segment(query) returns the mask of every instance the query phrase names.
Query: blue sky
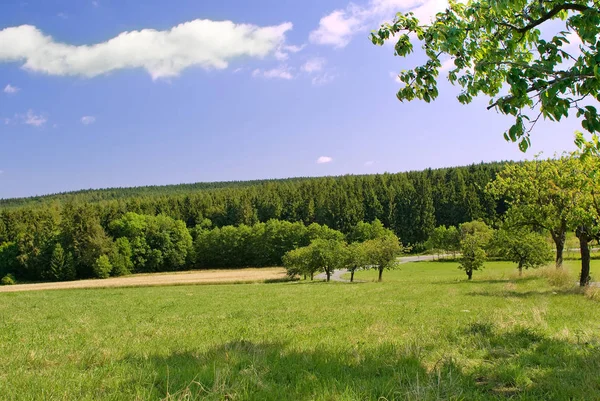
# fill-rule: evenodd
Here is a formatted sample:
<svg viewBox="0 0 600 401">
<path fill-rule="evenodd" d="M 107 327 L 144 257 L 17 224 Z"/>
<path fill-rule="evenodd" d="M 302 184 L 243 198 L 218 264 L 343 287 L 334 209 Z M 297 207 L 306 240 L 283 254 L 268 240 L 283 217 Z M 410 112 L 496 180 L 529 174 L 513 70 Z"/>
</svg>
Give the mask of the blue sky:
<svg viewBox="0 0 600 401">
<path fill-rule="evenodd" d="M 442 81 L 439 100 L 429 105 L 421 102 L 399 103 L 394 96 L 398 86 L 393 74 L 420 61 L 418 54 L 408 59 L 394 58 L 392 46 L 374 47 L 368 40 L 369 31 L 398 11 L 414 10 L 425 17 L 444 5 L 440 0 L 358 0 L 354 2 L 313 0 L 286 2 L 271 0 L 239 1 L 135 0 L 39 0 L 0 2 L 0 197 L 26 196 L 87 188 L 169 184 L 191 182 L 388 172 L 469 164 L 473 162 L 530 158 L 542 150 L 546 156 L 573 148 L 573 134 L 580 124 L 574 119 L 560 123 L 540 122 L 534 132 L 532 149 L 525 155 L 501 137 L 512 121 L 486 109 L 487 99 L 479 99 L 464 107 L 454 99 L 459 90 Z"/>
</svg>

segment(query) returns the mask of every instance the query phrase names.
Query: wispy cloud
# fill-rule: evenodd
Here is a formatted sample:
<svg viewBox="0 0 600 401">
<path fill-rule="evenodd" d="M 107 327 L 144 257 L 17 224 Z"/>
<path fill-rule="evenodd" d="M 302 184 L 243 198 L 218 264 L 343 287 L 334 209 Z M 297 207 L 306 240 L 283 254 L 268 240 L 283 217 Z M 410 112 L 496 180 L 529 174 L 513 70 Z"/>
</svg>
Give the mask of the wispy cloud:
<svg viewBox="0 0 600 401">
<path fill-rule="evenodd" d="M 368 167 L 369 166 L 373 166 L 375 163 L 375 161 L 367 161 L 363 164 Z"/>
<path fill-rule="evenodd" d="M 329 73 L 325 73 L 320 75 L 319 75 L 312 78 L 312 84 L 316 86 L 320 86 L 328 84 L 333 81 L 336 77 L 336 75 Z"/>
<path fill-rule="evenodd" d="M 68 15 L 67 14 L 63 12 L 59 12 L 57 15 L 59 18 L 64 19 L 68 19 Z"/>
<path fill-rule="evenodd" d="M 308 73 L 312 73 L 321 71 L 323 68 L 326 62 L 326 60 L 322 58 L 310 58 L 301 68 L 302 70 Z"/>
<path fill-rule="evenodd" d="M 326 156 L 322 156 L 318 158 L 316 162 L 318 164 L 322 164 L 329 163 L 333 161 L 332 157 Z"/>
<path fill-rule="evenodd" d="M 30 125 L 36 127 L 40 127 L 44 125 L 47 121 L 47 119 L 45 116 L 36 114 L 31 110 L 27 110 L 29 111 L 24 115 L 20 116 L 17 117 L 24 122 L 24 124 Z"/>
<path fill-rule="evenodd" d="M 4 88 L 3 92 L 7 94 L 15 94 L 20 91 L 20 88 L 13 86 L 9 84 L 6 84 L 8 85 Z"/>
<path fill-rule="evenodd" d="M 281 79 L 290 80 L 294 78 L 292 71 L 289 67 L 283 65 L 276 68 L 267 70 L 255 69 L 252 74 L 253 77 L 260 77 L 270 79 Z"/>
<path fill-rule="evenodd" d="M 94 1 L 91 2 L 92 6 L 97 7 L 99 7 L 100 4 L 99 1 L 94 0 Z"/>
<path fill-rule="evenodd" d="M 84 125 L 90 125 L 96 122 L 96 117 L 92 116 L 85 116 L 81 118 L 81 123 Z"/>
<path fill-rule="evenodd" d="M 122 69 L 143 68 L 155 79 L 177 76 L 188 67 L 195 66 L 210 70 L 227 68 L 230 61 L 237 58 L 247 57 L 262 58 L 285 46 L 285 33 L 292 29 L 292 24 L 288 22 L 279 25 L 262 27 L 248 24 L 237 24 L 231 21 L 193 20 L 164 31 L 145 29 L 137 31 L 124 32 L 109 40 L 98 44 L 77 46 L 55 41 L 51 36 L 46 35 L 35 26 L 25 25 L 0 30 L 0 62 L 22 62 L 25 69 L 51 75 L 92 77 Z M 287 51 L 296 50 L 296 47 L 286 47 Z"/>
<path fill-rule="evenodd" d="M 370 0 L 364 7 L 351 3 L 344 9 L 335 10 L 320 19 L 318 28 L 312 31 L 309 36 L 309 40 L 313 43 L 321 45 L 329 45 L 338 48 L 345 47 L 356 34 L 371 29 L 383 19 L 391 19 L 396 12 L 405 12 L 412 11 L 422 21 L 427 21 L 438 12 L 444 10 L 447 6 L 447 0 Z"/>
</svg>

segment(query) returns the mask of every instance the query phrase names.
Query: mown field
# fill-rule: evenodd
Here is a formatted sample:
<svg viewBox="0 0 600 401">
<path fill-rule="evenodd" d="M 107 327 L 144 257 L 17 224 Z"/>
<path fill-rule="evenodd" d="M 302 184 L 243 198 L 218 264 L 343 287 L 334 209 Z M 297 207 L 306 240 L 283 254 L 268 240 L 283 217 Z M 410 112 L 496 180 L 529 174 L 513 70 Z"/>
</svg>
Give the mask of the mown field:
<svg viewBox="0 0 600 401">
<path fill-rule="evenodd" d="M 490 261 L 483 272 L 475 272 L 474 282 L 467 282 L 455 263 L 418 263 L 402 265 L 400 270 L 384 273 L 384 283 L 366 282 L 357 284 L 309 282 L 50 291 L 0 294 L 0 400 L 434 400 L 516 399 L 521 400 L 600 400 L 600 303 L 573 290 L 552 287 L 539 273 L 517 278 L 513 264 Z M 358 272 L 356 279 L 370 281 L 376 277 L 376 272 Z M 592 276 L 599 274 L 600 263 L 593 261 Z M 568 265 L 575 273 L 577 263 L 569 261 Z"/>
</svg>

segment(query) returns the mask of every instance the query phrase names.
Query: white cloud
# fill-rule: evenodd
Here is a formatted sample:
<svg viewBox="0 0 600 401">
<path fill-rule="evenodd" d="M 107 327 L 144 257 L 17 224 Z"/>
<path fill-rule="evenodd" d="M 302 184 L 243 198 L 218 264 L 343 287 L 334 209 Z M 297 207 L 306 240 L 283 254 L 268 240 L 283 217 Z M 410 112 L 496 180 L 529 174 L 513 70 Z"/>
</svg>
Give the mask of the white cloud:
<svg viewBox="0 0 600 401">
<path fill-rule="evenodd" d="M 81 123 L 84 125 L 90 125 L 96 122 L 96 118 L 93 116 L 85 116 L 81 118 Z"/>
<path fill-rule="evenodd" d="M 400 79 L 398 74 L 395 72 L 390 72 L 390 76 L 396 83 L 400 84 L 402 83 Z"/>
<path fill-rule="evenodd" d="M 423 22 L 428 22 L 436 13 L 444 10 L 447 6 L 447 0 L 371 0 L 363 7 L 351 3 L 344 9 L 335 10 L 321 19 L 318 28 L 310 33 L 309 38 L 312 43 L 323 45 L 330 45 L 338 48 L 345 47 L 357 33 L 364 32 L 369 29 L 373 29 L 380 23 L 382 19 L 391 20 L 397 12 L 414 12 L 416 17 Z"/>
<path fill-rule="evenodd" d="M 0 62 L 24 62 L 23 67 L 28 70 L 52 75 L 92 77 L 122 69 L 143 68 L 155 79 L 177 76 L 188 67 L 197 66 L 207 69 L 226 69 L 230 60 L 241 57 L 249 57 L 262 58 L 273 53 L 284 45 L 286 32 L 293 28 L 291 23 L 263 27 L 247 24 L 236 24 L 229 21 L 194 20 L 176 26 L 169 30 L 160 31 L 145 29 L 138 31 L 124 32 L 109 40 L 98 44 L 76 46 L 57 42 L 50 36 L 45 35 L 36 27 L 29 25 L 7 28 L 0 31 Z"/>
<path fill-rule="evenodd" d="M 13 85 L 8 84 L 7 85 L 4 89 L 3 92 L 7 94 L 15 94 L 20 91 L 20 88 L 12 86 Z"/>
<path fill-rule="evenodd" d="M 60 18 L 64 19 L 68 19 L 68 15 L 67 14 L 63 12 L 60 12 L 56 15 Z"/>
<path fill-rule="evenodd" d="M 326 156 L 322 156 L 318 158 L 316 162 L 318 164 L 323 164 L 332 162 L 334 160 L 330 157 Z"/>
<path fill-rule="evenodd" d="M 358 30 L 362 30 L 363 19 L 360 15 L 356 6 L 349 6 L 348 10 L 336 10 L 324 17 L 320 20 L 318 29 L 311 32 L 308 39 L 313 43 L 323 45 L 330 45 L 337 48 L 344 47 L 349 43 L 351 38 Z"/>
<path fill-rule="evenodd" d="M 296 53 L 301 51 L 306 46 L 304 45 L 300 46 L 290 45 L 282 45 L 276 50 L 274 54 L 276 59 L 280 61 L 286 61 L 289 57 L 289 53 Z"/>
<path fill-rule="evenodd" d="M 336 77 L 337 76 L 329 73 L 325 73 L 320 75 L 319 75 L 312 78 L 312 84 L 316 86 L 320 86 L 325 85 L 333 81 Z"/>
<path fill-rule="evenodd" d="M 366 166 L 371 166 L 375 164 L 375 161 L 368 161 L 363 164 Z"/>
<path fill-rule="evenodd" d="M 320 58 L 313 58 L 309 60 L 300 68 L 304 71 L 308 73 L 312 73 L 317 72 L 322 70 L 326 62 L 324 59 Z"/>
<path fill-rule="evenodd" d="M 42 126 L 47 122 L 47 118 L 45 116 L 36 114 L 31 110 L 30 110 L 24 115 L 20 115 L 16 118 L 22 120 L 25 124 L 37 127 L 41 127 Z"/>
<path fill-rule="evenodd" d="M 274 78 L 290 80 L 294 78 L 290 68 L 284 65 L 283 65 L 276 68 L 268 70 L 255 69 L 252 74 L 253 77 L 261 77 L 270 79 Z"/>
</svg>

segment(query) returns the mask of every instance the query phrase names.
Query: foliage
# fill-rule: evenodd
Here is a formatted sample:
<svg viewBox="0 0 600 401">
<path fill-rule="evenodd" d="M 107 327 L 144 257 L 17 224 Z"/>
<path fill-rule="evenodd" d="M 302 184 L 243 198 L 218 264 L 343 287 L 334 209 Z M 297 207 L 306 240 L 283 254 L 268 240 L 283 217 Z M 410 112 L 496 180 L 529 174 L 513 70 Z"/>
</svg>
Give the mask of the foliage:
<svg viewBox="0 0 600 401">
<path fill-rule="evenodd" d="M 0 285 L 12 285 L 16 284 L 16 281 L 13 275 L 10 274 L 4 275 L 0 281 Z"/>
<path fill-rule="evenodd" d="M 346 258 L 344 262 L 344 268 L 350 272 L 350 281 L 353 282 L 355 272 L 359 269 L 364 268 L 369 265 L 368 252 L 368 243 L 366 244 L 363 242 L 353 242 L 348 245 L 346 254 Z"/>
<path fill-rule="evenodd" d="M 490 97 L 489 108 L 515 118 L 515 122 L 504 135 L 507 140 L 518 142 L 521 150 L 525 152 L 530 145 L 530 132 L 541 117 L 556 121 L 566 118 L 571 111 L 582 119 L 582 127 L 591 133 L 600 132 L 600 118 L 595 107 L 583 99 L 600 100 L 600 78 L 599 67 L 600 11 L 596 0 L 507 1 L 491 0 L 471 0 L 466 2 L 451 1 L 446 11 L 438 14 L 430 24 L 422 23 L 411 13 L 406 14 L 398 13 L 393 22 L 384 24 L 370 36 L 374 44 L 381 45 L 392 38 L 396 41 L 395 55 L 405 57 L 412 53 L 415 39 L 421 41 L 427 60 L 423 65 L 400 73 L 399 78 L 405 84 L 396 95 L 401 101 L 419 99 L 429 102 L 438 97 L 438 78 L 446 58 L 454 63 L 448 74 L 449 82 L 460 85 L 462 90 L 458 97 L 459 102 L 466 104 L 481 95 Z"/>
<path fill-rule="evenodd" d="M 378 281 L 382 281 L 382 275 L 384 270 L 391 270 L 397 268 L 397 257 L 402 253 L 403 248 L 396 236 L 385 236 L 370 240 L 369 240 L 364 243 L 367 263 L 375 267 L 378 271 Z"/>
<path fill-rule="evenodd" d="M 515 230 L 511 231 L 504 229 L 500 229 L 494 233 L 491 246 L 497 255 L 507 260 L 517 263 L 519 272 L 522 273 L 522 269 L 537 268 L 542 266 L 552 259 L 552 251 L 544 236 L 540 234 L 523 230 Z"/>
<path fill-rule="evenodd" d="M 133 255 L 131 246 L 128 239 L 126 237 L 122 237 L 115 240 L 113 251 L 109 256 L 110 262 L 113 267 L 111 274 L 113 276 L 122 276 L 130 274 L 133 268 L 132 255 Z"/>
<path fill-rule="evenodd" d="M 567 231 L 572 228 L 570 224 L 573 207 L 572 191 L 574 188 L 570 169 L 564 163 L 566 159 L 554 160 L 538 160 L 507 166 L 488 187 L 488 191 L 498 197 L 504 197 L 510 207 L 505 219 L 507 226 L 516 229 L 527 227 L 532 230 L 547 230 L 551 235 L 556 247 L 556 265 L 561 267 L 563 260 L 563 252 Z"/>
<path fill-rule="evenodd" d="M 497 200 L 483 190 L 505 163 L 492 163 L 462 167 L 393 174 L 293 179 L 217 185 L 194 185 L 114 189 L 83 192 L 13 200 L 0 200 L 0 273 L 10 273 L 23 280 L 38 281 L 47 279 L 52 253 L 59 242 L 66 256 L 71 253 L 70 279 L 94 277 L 93 265 L 101 255 L 107 255 L 115 270 L 112 274 L 188 269 L 194 267 L 278 266 L 284 253 L 318 238 L 343 240 L 361 221 L 384 232 L 392 232 L 415 249 L 426 240 L 436 224 L 452 226 L 475 219 L 493 222 L 504 213 L 503 200 Z M 121 238 L 126 239 L 131 249 L 130 262 L 122 245 L 116 244 Z"/>
<path fill-rule="evenodd" d="M 63 277 L 63 273 L 65 262 L 65 253 L 63 247 L 58 243 L 57 243 L 52 254 L 50 262 L 50 267 L 47 276 L 50 280 L 60 281 Z"/>
<path fill-rule="evenodd" d="M 105 255 L 101 255 L 95 262 L 93 267 L 94 273 L 96 278 L 108 278 L 113 268 L 112 264 L 110 262 L 109 258 Z"/>
<path fill-rule="evenodd" d="M 315 272 L 323 271 L 326 275 L 326 280 L 329 281 L 332 273 L 336 270 L 344 267 L 347 259 L 347 246 L 345 242 L 333 239 L 315 239 L 308 246 L 293 250 L 286 253 L 283 258 L 283 265 L 287 268 L 289 276 L 293 277 L 297 275 L 309 275 L 312 281 Z"/>
<path fill-rule="evenodd" d="M 462 254 L 459 265 L 459 268 L 465 271 L 469 280 L 471 280 L 474 271 L 483 269 L 486 257 L 486 253 L 483 248 L 483 244 L 481 236 L 470 233 L 465 235 L 461 242 L 461 254 Z"/>
<path fill-rule="evenodd" d="M 427 242 L 427 248 L 443 253 L 450 252 L 457 253 L 460 249 L 460 240 L 461 236 L 459 230 L 454 226 L 447 227 L 445 226 L 439 226 L 433 230 L 429 239 Z"/>
</svg>

